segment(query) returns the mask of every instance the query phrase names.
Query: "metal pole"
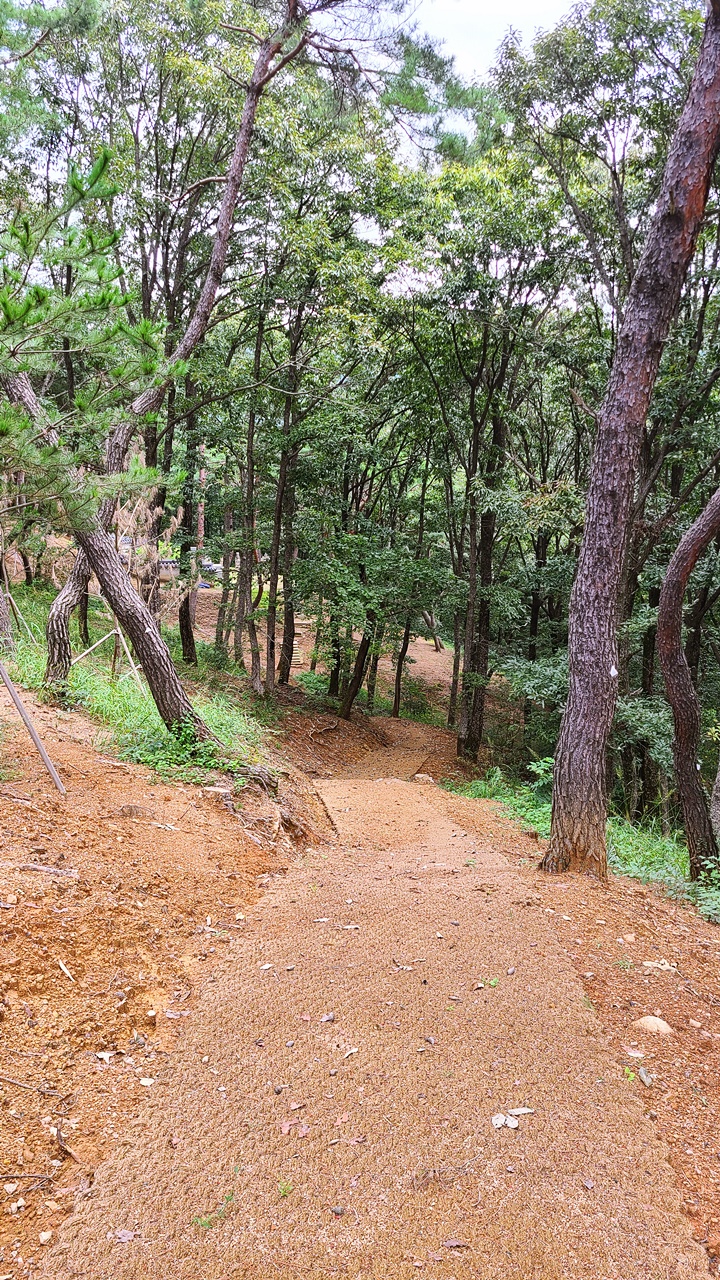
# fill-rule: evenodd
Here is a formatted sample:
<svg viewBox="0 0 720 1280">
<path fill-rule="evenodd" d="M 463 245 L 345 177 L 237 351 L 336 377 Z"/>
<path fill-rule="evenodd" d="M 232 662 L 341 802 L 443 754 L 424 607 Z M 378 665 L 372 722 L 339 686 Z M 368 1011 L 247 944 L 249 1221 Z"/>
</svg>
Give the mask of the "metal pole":
<svg viewBox="0 0 720 1280">
<path fill-rule="evenodd" d="M 50 759 L 26 709 L 21 701 L 16 689 L 1 661 L 0 663 L 0 677 L 7 688 L 18 712 L 22 719 L 57 789 L 62 796 L 66 796 L 66 789 L 59 776 L 55 767 Z"/>
</svg>

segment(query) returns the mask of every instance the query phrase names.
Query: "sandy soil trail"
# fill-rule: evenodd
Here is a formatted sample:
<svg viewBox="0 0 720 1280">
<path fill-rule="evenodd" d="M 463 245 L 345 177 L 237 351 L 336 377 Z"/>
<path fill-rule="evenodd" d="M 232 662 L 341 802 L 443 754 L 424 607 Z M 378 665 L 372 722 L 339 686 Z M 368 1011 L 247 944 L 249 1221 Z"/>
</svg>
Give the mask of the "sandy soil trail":
<svg viewBox="0 0 720 1280">
<path fill-rule="evenodd" d="M 495 817 L 492 835 L 470 834 L 436 787 L 406 781 L 423 751 L 408 739 L 395 760 L 392 750 L 367 758 L 364 773 L 317 783 L 338 830 L 336 840 L 311 850 L 269 889 L 203 991 L 183 1049 L 149 1089 L 146 1109 L 123 1147 L 99 1169 L 94 1186 L 45 1256 L 44 1277 L 100 1280 L 312 1280 L 328 1277 L 398 1280 L 417 1274 L 453 1280 L 683 1280 L 708 1276 L 708 1257 L 692 1239 L 665 1156 L 639 1101 L 610 1056 L 605 1038 L 539 902 L 504 858 Z M 494 1128 L 491 1117 L 521 1109 L 516 1128 Z"/>
</svg>

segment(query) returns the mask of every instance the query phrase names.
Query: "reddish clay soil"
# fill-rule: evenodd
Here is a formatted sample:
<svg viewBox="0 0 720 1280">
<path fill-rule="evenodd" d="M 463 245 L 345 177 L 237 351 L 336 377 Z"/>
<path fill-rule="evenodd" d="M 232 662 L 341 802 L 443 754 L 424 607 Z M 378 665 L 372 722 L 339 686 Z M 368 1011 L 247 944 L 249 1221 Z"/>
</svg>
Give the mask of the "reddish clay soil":
<svg viewBox="0 0 720 1280">
<path fill-rule="evenodd" d="M 160 782 L 144 768 L 119 764 L 94 749 L 97 728 L 86 717 L 38 706 L 25 695 L 69 791 L 68 800 L 58 798 L 10 709 L 0 707 L 4 725 L 2 804 L 0 1009 L 0 1156 L 5 1214 L 0 1218 L 0 1277 L 33 1276 L 57 1238 L 59 1225 L 76 1204 L 82 1223 L 93 1208 L 95 1171 L 123 1164 L 161 1121 L 150 1100 L 186 1076 L 203 1037 L 220 1033 L 218 997 L 227 954 L 255 956 L 279 901 L 289 878 L 275 879 L 307 847 L 310 887 L 327 871 L 329 824 L 298 774 L 282 781 L 281 806 L 249 787 L 230 809 L 224 792 Z M 539 969 L 533 999 L 542 1001 L 543 982 L 555 985 L 559 1015 L 572 971 L 605 1037 L 597 1078 L 611 1087 L 610 1111 L 625 1117 L 630 1151 L 642 1116 L 643 1150 L 652 1167 L 648 1213 L 671 1213 L 674 1194 L 713 1274 L 720 1274 L 720 1081 L 720 929 L 657 891 L 614 876 L 605 889 L 584 878 L 549 879 L 537 873 L 539 843 L 510 825 L 496 805 L 413 785 L 438 816 L 455 825 L 443 841 L 469 834 L 485 859 L 502 854 L 525 889 L 533 911 L 486 923 L 473 943 L 477 950 L 508 945 L 508 928 L 521 930 L 527 945 L 526 920 L 542 921 L 545 973 Z M 364 859 L 361 830 L 375 846 L 388 817 L 380 811 L 347 817 L 358 797 L 331 797 L 325 787 L 421 772 L 438 779 L 454 771 L 452 735 L 441 729 L 358 716 L 349 724 L 302 708 L 291 688 L 285 696 L 282 747 L 285 757 L 317 779 L 337 825 L 356 823 L 340 842 Z M 435 1099 L 437 1134 L 465 1132 L 461 1099 L 454 1088 Z M 434 1262 L 413 1227 L 395 1270 L 377 1273 L 397 1277 Z M 676 1229 L 665 1220 L 663 1241 L 679 1240 L 677 1272 L 659 1267 L 656 1276 L 701 1274 Z M 437 1275 L 486 1275 L 462 1250 L 445 1250 Z M 642 1035 L 631 1024 L 644 1014 L 659 1014 L 674 1030 L 667 1038 Z M 338 1196 L 357 1195 L 361 1217 L 370 1196 L 361 1170 L 338 1185 Z M 250 1126 L 266 1106 L 259 1076 L 243 1102 Z M 578 1041 L 580 1076 L 556 1086 L 583 1097 L 584 1072 L 595 1070 Z M 525 1275 L 570 1279 L 587 1274 L 581 1267 L 549 1270 L 533 1263 Z M 426 1102 L 410 1094 L 401 1101 L 411 1124 L 425 1122 Z M 197 1271 L 196 1238 L 209 1235 L 187 1219 L 185 1254 Z M 452 1216 L 441 1195 L 429 1216 L 439 1237 Z M 139 1257 L 129 1272 L 142 1280 L 170 1273 Z M 283 948 L 301 947 L 292 908 L 285 925 Z M 456 1049 L 451 1071 L 471 1074 L 476 1058 Z M 340 1274 L 354 1275 L 351 1252 L 333 1247 Z M 124 1249 L 113 1245 L 110 1274 L 125 1275 Z M 646 1275 L 637 1269 L 595 1273 L 632 1280 Z M 248 990 L 248 1017 L 263 1006 L 263 995 Z M 587 1124 L 594 1128 L 608 1120 L 588 1103 Z M 117 1203 L 101 1172 L 101 1204 Z M 673 1171 L 676 1191 L 661 1172 L 664 1150 Z M 467 976 L 448 969 L 444 979 L 456 988 Z M 287 1276 L 334 1274 L 295 1266 Z M 208 1280 L 228 1280 L 231 1269 L 208 1270 Z M 59 1261 L 43 1266 L 44 1275 L 61 1275 Z M 266 1221 L 287 1230 L 274 1207 Z M 650 1088 L 640 1083 L 640 1065 L 653 1077 Z M 483 865 L 481 879 L 489 887 L 495 872 Z M 472 926 L 472 898 L 462 925 Z M 96 1280 L 106 1272 L 91 1268 L 84 1273 Z M 244 988 L 237 1017 L 246 1017 Z"/>
<path fill-rule="evenodd" d="M 116 762 L 93 748 L 99 729 L 82 715 L 50 709 L 23 695 L 69 793 L 64 801 L 55 791 L 3 690 L 0 711 L 4 732 L 0 762 L 6 781 L 0 784 L 0 1170 L 4 1211 L 0 1218 L 0 1275 L 31 1275 L 40 1249 L 40 1232 L 53 1231 L 72 1206 L 74 1195 L 90 1185 L 94 1169 L 126 1138 L 128 1119 L 137 1113 L 144 1080 L 172 1059 L 194 1014 L 197 990 L 231 939 L 246 927 L 247 913 L 267 882 L 267 873 L 285 865 L 303 843 L 297 829 L 326 823 L 324 812 L 296 779 L 281 779 L 279 806 L 252 787 L 233 797 L 223 779 L 219 790 L 165 784 L 146 769 Z"/>
<path fill-rule="evenodd" d="M 265 893 L 247 930 L 235 938 L 200 997 L 182 1049 L 158 1074 L 128 1141 L 99 1168 L 91 1196 L 79 1202 L 41 1268 L 41 1276 L 124 1280 L 169 1275 L 210 1280 L 292 1280 L 337 1277 L 395 1280 L 416 1274 L 468 1280 L 674 1280 L 708 1275 L 708 1261 L 680 1210 L 680 1196 L 642 1093 L 627 1079 L 539 897 L 503 854 L 518 843 L 517 832 L 486 806 L 467 809 L 478 829 L 471 831 L 464 806 L 434 785 L 404 780 L 423 750 L 422 727 L 384 725 L 392 741 L 340 776 L 317 783 L 337 831 L 333 841 L 309 847 Z"/>
</svg>

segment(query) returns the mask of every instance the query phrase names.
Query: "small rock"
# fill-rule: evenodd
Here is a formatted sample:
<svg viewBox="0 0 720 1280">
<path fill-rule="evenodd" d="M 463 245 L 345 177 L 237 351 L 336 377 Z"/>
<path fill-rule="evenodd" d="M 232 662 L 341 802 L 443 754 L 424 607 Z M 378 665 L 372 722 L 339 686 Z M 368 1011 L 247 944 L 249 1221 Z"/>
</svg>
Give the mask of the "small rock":
<svg viewBox="0 0 720 1280">
<path fill-rule="evenodd" d="M 418 783 L 433 784 L 434 780 L 432 776 L 424 773 L 416 773 L 413 778 L 413 781 Z"/>
<path fill-rule="evenodd" d="M 335 1019 L 335 1015 L 334 1012 L 330 1012 L 321 1016 L 320 1023 L 333 1023 Z"/>
<path fill-rule="evenodd" d="M 638 1075 L 642 1083 L 647 1087 L 652 1087 L 653 1083 L 653 1078 L 644 1066 L 640 1066 L 638 1070 Z"/>
<path fill-rule="evenodd" d="M 340 1217 L 344 1215 L 345 1209 L 341 1206 L 334 1206 L 331 1210 L 332 1214 L 336 1216 L 336 1217 Z"/>
<path fill-rule="evenodd" d="M 519 1126 L 519 1120 L 513 1115 L 508 1115 L 505 1119 L 505 1124 L 507 1128 L 513 1129 L 517 1129 Z"/>
<path fill-rule="evenodd" d="M 39 1232 L 39 1241 L 41 1245 L 45 1245 L 49 1243 L 51 1239 L 53 1234 L 52 1230 L 48 1230 Z"/>
<path fill-rule="evenodd" d="M 590 1179 L 583 1179 L 582 1185 L 588 1190 L 592 1190 L 594 1187 L 594 1182 Z"/>
<path fill-rule="evenodd" d="M 499 1129 L 506 1124 L 506 1116 L 502 1113 L 497 1113 L 491 1117 L 491 1122 L 494 1128 Z"/>
<path fill-rule="evenodd" d="M 633 1028 L 653 1034 L 665 1035 L 669 1035 L 673 1034 L 673 1029 L 669 1024 L 659 1017 L 650 1015 L 647 1015 L 633 1022 Z"/>
<path fill-rule="evenodd" d="M 143 1086 L 148 1087 L 152 1086 L 155 1082 L 155 1078 L 145 1077 L 140 1077 L 139 1083 Z"/>
</svg>

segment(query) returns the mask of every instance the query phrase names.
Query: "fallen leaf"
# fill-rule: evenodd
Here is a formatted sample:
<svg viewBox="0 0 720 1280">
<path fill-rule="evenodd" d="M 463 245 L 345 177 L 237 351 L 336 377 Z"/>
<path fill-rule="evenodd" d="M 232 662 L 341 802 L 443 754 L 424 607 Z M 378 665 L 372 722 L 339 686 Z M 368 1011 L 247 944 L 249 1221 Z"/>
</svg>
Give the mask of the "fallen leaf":
<svg viewBox="0 0 720 1280">
<path fill-rule="evenodd" d="M 506 1127 L 513 1129 L 517 1129 L 519 1126 L 519 1120 L 513 1114 L 509 1114 L 506 1116 L 505 1123 Z"/>
<path fill-rule="evenodd" d="M 290 1102 L 290 1111 L 296 1111 L 302 1109 L 307 1105 L 303 1102 Z"/>
<path fill-rule="evenodd" d="M 347 1122 L 350 1118 L 350 1113 L 345 1112 L 334 1121 L 334 1125 L 337 1126 Z"/>
<path fill-rule="evenodd" d="M 469 1244 L 458 1239 L 451 1238 L 443 1242 L 443 1247 L 453 1249 L 466 1249 L 470 1248 Z"/>
<path fill-rule="evenodd" d="M 119 1229 L 115 1231 L 115 1236 L 119 1242 L 124 1243 L 130 1242 L 134 1239 L 136 1234 L 133 1230 L 125 1229 Z"/>
<path fill-rule="evenodd" d="M 534 1110 L 530 1108 L 526 1107 L 516 1108 L 512 1109 L 507 1113 L 511 1116 L 518 1116 L 534 1114 Z"/>
<path fill-rule="evenodd" d="M 269 970 L 273 968 L 273 965 L 270 963 L 266 963 L 261 965 L 260 966 L 261 971 Z"/>
<path fill-rule="evenodd" d="M 502 1113 L 497 1113 L 491 1117 L 491 1122 L 494 1128 L 499 1129 L 506 1124 L 506 1116 Z"/>
</svg>

